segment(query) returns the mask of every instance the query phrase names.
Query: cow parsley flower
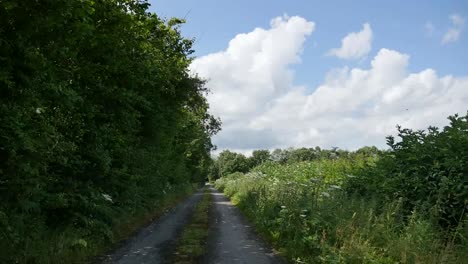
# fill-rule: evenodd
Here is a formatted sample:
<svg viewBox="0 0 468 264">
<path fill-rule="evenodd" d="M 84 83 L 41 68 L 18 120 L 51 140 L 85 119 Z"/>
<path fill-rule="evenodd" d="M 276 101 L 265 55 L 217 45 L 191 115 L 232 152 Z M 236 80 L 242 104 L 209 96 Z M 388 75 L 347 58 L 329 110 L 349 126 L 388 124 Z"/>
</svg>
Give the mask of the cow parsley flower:
<svg viewBox="0 0 468 264">
<path fill-rule="evenodd" d="M 314 178 L 310 178 L 309 181 L 312 182 L 317 183 L 321 181 L 320 179 L 316 178 L 312 177 Z"/>
<path fill-rule="evenodd" d="M 108 201 L 112 203 L 113 201 L 111 196 L 107 194 L 102 194 L 103 198 Z"/>
</svg>

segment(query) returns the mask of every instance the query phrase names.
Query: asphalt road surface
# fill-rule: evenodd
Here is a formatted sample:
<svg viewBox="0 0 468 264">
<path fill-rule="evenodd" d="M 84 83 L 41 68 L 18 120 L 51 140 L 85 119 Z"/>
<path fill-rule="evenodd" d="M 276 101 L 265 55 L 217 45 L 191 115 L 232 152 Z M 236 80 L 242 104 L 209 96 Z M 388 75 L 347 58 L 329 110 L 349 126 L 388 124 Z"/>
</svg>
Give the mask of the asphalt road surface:
<svg viewBox="0 0 468 264">
<path fill-rule="evenodd" d="M 199 191 L 179 204 L 157 220 L 141 230 L 132 238 L 126 241 L 124 245 L 116 250 L 112 253 L 103 257 L 105 259 L 100 263 L 107 264 L 150 264 L 169 263 L 168 260 L 175 246 L 175 243 L 183 228 L 188 222 L 195 206 L 201 199 L 203 192 Z"/>
<path fill-rule="evenodd" d="M 224 264 L 245 263 L 259 264 L 276 263 L 284 263 L 273 252 L 255 233 L 253 229 L 235 206 L 233 206 L 229 199 L 220 192 L 210 187 L 212 196 L 212 207 L 211 228 L 208 243 L 208 250 L 205 263 L 216 264 L 220 263 Z"/>
<path fill-rule="evenodd" d="M 211 192 L 210 227 L 207 245 L 207 252 L 202 263 L 213 264 L 250 263 L 255 264 L 284 263 L 255 233 L 253 229 L 245 219 L 237 208 L 233 206 L 229 199 L 220 192 L 209 186 Z M 201 199 L 203 192 L 199 191 L 178 205 L 163 216 L 140 231 L 112 253 L 101 258 L 100 263 L 105 264 L 164 264 L 169 263 L 177 240 L 184 227 L 189 221 L 195 206 Z"/>
</svg>

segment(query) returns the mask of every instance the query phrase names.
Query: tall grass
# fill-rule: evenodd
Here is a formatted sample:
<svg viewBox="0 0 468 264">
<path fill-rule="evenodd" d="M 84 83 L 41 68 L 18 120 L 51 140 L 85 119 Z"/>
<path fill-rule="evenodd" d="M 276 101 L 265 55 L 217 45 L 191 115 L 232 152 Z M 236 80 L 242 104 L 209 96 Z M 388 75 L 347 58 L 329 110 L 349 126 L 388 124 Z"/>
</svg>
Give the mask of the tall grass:
<svg viewBox="0 0 468 264">
<path fill-rule="evenodd" d="M 247 174 L 235 173 L 215 181 L 215 187 L 224 191 L 243 211 L 255 224 L 258 230 L 289 258 L 297 263 L 462 263 L 468 258 L 467 227 L 467 220 L 461 221 L 457 229 L 451 232 L 442 229 L 428 218 L 426 213 L 415 210 L 409 215 L 402 209 L 402 200 L 396 200 L 384 204 L 378 199 L 366 198 L 346 193 L 342 189 L 342 185 L 348 178 L 353 178 L 365 162 L 363 160 L 333 159 L 282 165 L 275 163 L 265 163 Z"/>
</svg>

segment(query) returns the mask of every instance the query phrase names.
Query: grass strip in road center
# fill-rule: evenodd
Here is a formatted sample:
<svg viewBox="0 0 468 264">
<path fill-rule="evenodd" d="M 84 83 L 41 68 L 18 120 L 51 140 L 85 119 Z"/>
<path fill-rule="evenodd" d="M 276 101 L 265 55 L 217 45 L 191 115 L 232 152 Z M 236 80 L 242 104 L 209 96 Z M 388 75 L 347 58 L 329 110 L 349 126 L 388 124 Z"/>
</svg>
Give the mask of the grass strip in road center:
<svg viewBox="0 0 468 264">
<path fill-rule="evenodd" d="M 173 257 L 173 263 L 181 264 L 186 263 L 201 263 L 201 261 L 206 252 L 206 248 L 209 226 L 209 212 L 211 196 L 210 192 L 207 188 L 203 193 L 203 198 L 195 208 L 191 221 L 184 229 L 175 249 Z"/>
</svg>

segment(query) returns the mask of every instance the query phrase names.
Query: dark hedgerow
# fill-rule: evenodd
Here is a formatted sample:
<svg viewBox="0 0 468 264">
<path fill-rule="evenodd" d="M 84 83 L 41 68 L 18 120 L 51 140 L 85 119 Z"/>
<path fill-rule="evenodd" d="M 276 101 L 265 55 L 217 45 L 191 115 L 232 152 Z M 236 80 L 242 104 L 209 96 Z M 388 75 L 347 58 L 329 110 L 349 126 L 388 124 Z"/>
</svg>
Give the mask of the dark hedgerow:
<svg viewBox="0 0 468 264">
<path fill-rule="evenodd" d="M 195 182 L 203 182 L 211 162 L 210 151 L 213 147 L 210 137 L 219 130 L 219 121 L 208 114 L 208 105 L 205 98 L 206 90 L 203 81 L 189 74 L 193 40 L 182 38 L 178 28 L 183 21 L 176 19 L 166 21 L 147 11 L 149 5 L 145 0 L 48 0 L 26 1 L 6 0 L 0 3 L 0 263 L 54 263 L 53 259 L 68 263 L 79 259 L 80 252 L 94 250 L 97 244 L 106 244 L 113 239 L 112 227 L 122 220 L 157 207 L 166 196 Z"/>
</svg>

